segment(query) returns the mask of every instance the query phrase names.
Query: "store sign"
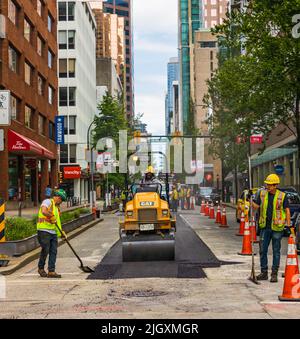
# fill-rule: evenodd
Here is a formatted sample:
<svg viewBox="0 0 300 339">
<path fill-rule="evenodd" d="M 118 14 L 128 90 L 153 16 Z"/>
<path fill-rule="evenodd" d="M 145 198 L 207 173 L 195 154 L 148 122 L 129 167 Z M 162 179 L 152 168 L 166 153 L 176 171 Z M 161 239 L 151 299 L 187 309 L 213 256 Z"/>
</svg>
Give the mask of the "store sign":
<svg viewBox="0 0 300 339">
<path fill-rule="evenodd" d="M 7 126 L 11 124 L 11 114 L 10 95 L 10 91 L 5 90 L 1 90 L 0 93 L 0 125 L 4 125 Z"/>
<path fill-rule="evenodd" d="M 253 144 L 262 144 L 263 140 L 263 135 L 252 135 L 250 139 L 250 143 Z"/>
<path fill-rule="evenodd" d="M 276 165 L 274 168 L 276 173 L 277 174 L 281 175 L 284 174 L 284 169 L 285 171 L 284 166 L 280 165 Z"/>
<path fill-rule="evenodd" d="M 64 172 L 64 178 L 67 179 L 80 179 L 81 177 L 81 167 L 79 166 L 75 166 L 77 167 L 64 167 L 63 174 Z"/>
<path fill-rule="evenodd" d="M 56 116 L 55 119 L 55 141 L 57 145 L 60 145 L 65 143 L 64 138 L 64 117 L 62 116 Z"/>
</svg>

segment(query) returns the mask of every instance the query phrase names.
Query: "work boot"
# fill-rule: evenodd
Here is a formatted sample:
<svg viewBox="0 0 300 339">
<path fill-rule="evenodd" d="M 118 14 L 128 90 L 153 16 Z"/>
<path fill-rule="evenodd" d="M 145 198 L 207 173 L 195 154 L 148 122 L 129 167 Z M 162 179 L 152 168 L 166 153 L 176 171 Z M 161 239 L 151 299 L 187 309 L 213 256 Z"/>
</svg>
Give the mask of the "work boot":
<svg viewBox="0 0 300 339">
<path fill-rule="evenodd" d="M 48 273 L 47 277 L 50 278 L 59 279 L 63 277 L 61 275 L 56 273 L 57 272 L 48 272 Z"/>
<path fill-rule="evenodd" d="M 272 271 L 271 276 L 270 282 L 273 283 L 277 283 L 278 281 L 278 271 L 274 271 L 276 270 Z"/>
<path fill-rule="evenodd" d="M 40 277 L 45 278 L 47 277 L 47 274 L 45 270 L 43 269 L 38 269 L 38 274 L 39 272 Z"/>
<path fill-rule="evenodd" d="M 267 271 L 263 271 L 265 272 L 261 272 L 257 277 L 257 280 L 260 281 L 264 280 L 268 280 L 268 273 Z"/>
</svg>

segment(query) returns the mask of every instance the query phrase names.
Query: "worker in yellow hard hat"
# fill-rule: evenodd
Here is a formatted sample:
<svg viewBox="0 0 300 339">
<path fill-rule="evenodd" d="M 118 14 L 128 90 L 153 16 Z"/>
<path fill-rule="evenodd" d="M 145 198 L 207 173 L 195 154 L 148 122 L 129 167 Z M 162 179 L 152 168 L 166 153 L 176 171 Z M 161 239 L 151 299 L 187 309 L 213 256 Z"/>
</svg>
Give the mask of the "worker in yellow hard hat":
<svg viewBox="0 0 300 339">
<path fill-rule="evenodd" d="M 271 174 L 265 179 L 266 189 L 259 190 L 253 202 L 253 209 L 259 209 L 260 247 L 260 254 L 261 274 L 256 278 L 259 280 L 268 280 L 268 248 L 272 239 L 273 255 L 273 262 L 271 278 L 270 282 L 278 282 L 278 270 L 280 266 L 281 248 L 281 242 L 283 235 L 285 226 L 291 227 L 291 218 L 288 199 L 286 198 L 286 194 L 278 189 L 278 185 L 280 184 L 280 178 L 275 174 Z"/>
<path fill-rule="evenodd" d="M 155 171 L 153 167 L 154 166 L 148 166 L 147 170 L 145 171 L 145 175 L 143 179 L 141 180 L 141 184 L 143 184 L 147 185 L 159 183 L 159 181 L 155 176 Z"/>
</svg>

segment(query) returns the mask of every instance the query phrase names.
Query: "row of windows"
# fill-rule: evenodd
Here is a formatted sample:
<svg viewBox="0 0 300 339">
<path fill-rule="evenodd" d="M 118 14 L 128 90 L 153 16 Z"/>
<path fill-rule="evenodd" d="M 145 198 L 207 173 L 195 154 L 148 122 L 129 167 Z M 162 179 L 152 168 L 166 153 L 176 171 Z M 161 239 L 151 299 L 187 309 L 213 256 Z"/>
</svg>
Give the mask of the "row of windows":
<svg viewBox="0 0 300 339">
<path fill-rule="evenodd" d="M 70 107 L 76 106 L 76 87 L 60 87 L 59 90 L 59 106 L 63 107 L 72 106 Z"/>
<path fill-rule="evenodd" d="M 76 133 L 76 116 L 64 116 L 64 134 L 67 135 L 75 135 Z"/>
<path fill-rule="evenodd" d="M 58 20 L 61 21 L 74 21 L 75 19 L 75 2 L 59 2 L 58 5 Z"/>
<path fill-rule="evenodd" d="M 76 59 L 59 59 L 59 77 L 62 78 L 74 78 L 75 76 Z"/>
<path fill-rule="evenodd" d="M 58 41 L 59 49 L 75 49 L 75 30 L 60 30 L 58 33 Z"/>
<path fill-rule="evenodd" d="M 70 164 L 76 163 L 76 157 L 77 145 L 75 144 L 63 144 L 65 145 L 60 145 L 60 163 L 65 164 L 72 163 Z"/>
<path fill-rule="evenodd" d="M 26 104 L 25 103 L 24 110 L 24 124 L 28 129 L 36 130 L 36 117 L 37 119 L 37 130 L 40 135 L 46 136 L 47 132 L 47 118 L 40 113 L 37 114 L 33 108 Z M 11 119 L 21 121 L 21 100 L 11 94 Z M 53 122 L 49 121 L 48 126 L 48 135 L 51 140 L 55 140 L 55 126 Z"/>
</svg>

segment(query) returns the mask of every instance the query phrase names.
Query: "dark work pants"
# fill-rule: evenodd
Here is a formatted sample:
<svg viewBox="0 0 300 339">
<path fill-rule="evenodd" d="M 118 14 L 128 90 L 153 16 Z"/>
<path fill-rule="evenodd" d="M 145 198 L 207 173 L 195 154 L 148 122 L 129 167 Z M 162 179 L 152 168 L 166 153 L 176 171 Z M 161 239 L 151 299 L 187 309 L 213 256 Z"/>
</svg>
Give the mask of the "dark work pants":
<svg viewBox="0 0 300 339">
<path fill-rule="evenodd" d="M 178 200 L 176 200 L 172 199 L 171 204 L 171 208 L 173 212 L 177 212 L 178 208 Z"/>
<path fill-rule="evenodd" d="M 281 241 L 283 236 L 283 232 L 276 232 L 271 229 L 272 228 L 265 228 L 260 231 L 260 256 L 261 270 L 262 272 L 267 271 L 268 271 L 268 250 L 271 240 L 272 242 L 273 256 L 273 260 L 272 271 L 278 271 L 278 270 L 280 266 L 281 246 Z"/>
<path fill-rule="evenodd" d="M 42 249 L 40 255 L 38 266 L 39 269 L 44 269 L 46 262 L 47 257 L 49 254 L 48 267 L 49 272 L 55 272 L 56 259 L 57 255 L 58 239 L 56 234 L 51 234 L 47 232 L 43 231 L 38 231 L 38 240 L 40 245 Z"/>
</svg>

